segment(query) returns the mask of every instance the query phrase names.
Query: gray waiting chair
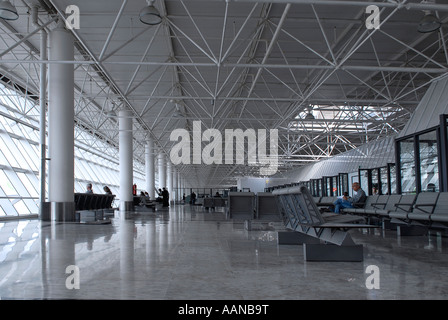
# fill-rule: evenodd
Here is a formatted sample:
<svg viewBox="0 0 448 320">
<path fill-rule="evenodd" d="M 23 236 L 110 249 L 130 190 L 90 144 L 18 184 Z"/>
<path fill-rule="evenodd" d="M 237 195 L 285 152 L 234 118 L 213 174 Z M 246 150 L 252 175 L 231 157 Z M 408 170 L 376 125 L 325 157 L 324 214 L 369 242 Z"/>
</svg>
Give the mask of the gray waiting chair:
<svg viewBox="0 0 448 320">
<path fill-rule="evenodd" d="M 408 214 L 408 220 L 416 220 L 421 221 L 430 222 L 430 217 L 433 212 L 436 205 L 439 193 L 433 192 L 423 192 L 418 195 L 416 202 L 413 207 L 413 211 Z"/>
<path fill-rule="evenodd" d="M 416 197 L 416 195 L 402 195 L 400 199 L 399 203 L 397 203 L 395 207 L 396 207 L 395 211 L 393 211 L 389 212 L 389 217 L 393 219 L 405 220 L 407 219 L 407 215 L 412 211 L 412 207 L 415 201 Z"/>
<path fill-rule="evenodd" d="M 448 223 L 448 192 L 440 192 L 437 201 L 436 205 L 432 214 L 430 217 L 430 219 L 432 223 L 436 222 L 435 226 L 437 226 L 437 224 L 441 224 L 441 225 L 446 227 Z"/>
<path fill-rule="evenodd" d="M 397 207 L 396 205 L 399 203 L 402 196 L 394 194 L 395 195 L 389 195 L 387 202 L 383 209 L 379 209 L 375 210 L 375 215 L 383 218 L 388 218 L 390 212 L 394 212 L 395 211 Z"/>
</svg>

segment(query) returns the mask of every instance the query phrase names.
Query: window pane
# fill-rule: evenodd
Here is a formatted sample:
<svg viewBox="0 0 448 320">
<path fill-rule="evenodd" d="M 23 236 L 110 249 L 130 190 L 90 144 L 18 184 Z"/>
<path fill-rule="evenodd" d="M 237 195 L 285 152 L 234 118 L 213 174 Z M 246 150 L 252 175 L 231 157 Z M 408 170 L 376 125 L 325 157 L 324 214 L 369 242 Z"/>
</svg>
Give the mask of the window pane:
<svg viewBox="0 0 448 320">
<path fill-rule="evenodd" d="M 438 161 L 438 157 L 437 138 L 436 131 L 432 131 L 430 132 L 419 136 L 419 143 L 420 165 L 421 183 L 422 191 L 426 191 L 439 192 L 439 180 Z"/>
<path fill-rule="evenodd" d="M 23 185 L 24 185 L 31 197 L 37 197 L 39 196 L 37 191 L 36 188 L 38 186 L 34 186 L 30 181 L 25 173 L 17 173 L 17 174 Z"/>
<path fill-rule="evenodd" d="M 6 175 L 3 170 L 0 170 L 0 186 L 6 196 L 18 196 L 18 194 L 16 190 Z"/>
<path fill-rule="evenodd" d="M 1 206 L 0 204 L 0 218 L 2 216 L 6 216 L 6 214 L 2 207 Z"/>
<path fill-rule="evenodd" d="M 360 183 L 361 189 L 363 189 L 366 194 L 371 194 L 369 193 L 368 180 L 368 170 L 364 169 L 361 169 L 360 171 L 360 175 L 359 180 L 360 178 Z"/>
<path fill-rule="evenodd" d="M 20 216 L 21 215 L 29 214 L 31 213 L 27 206 L 25 204 L 23 200 L 19 200 L 21 201 L 17 201 L 14 205 L 14 207 Z"/>
<path fill-rule="evenodd" d="M 400 161 L 401 173 L 400 171 L 402 193 L 415 193 L 416 191 L 415 165 L 414 139 L 407 139 L 399 143 L 400 147 Z"/>
<path fill-rule="evenodd" d="M 19 165 L 15 158 L 15 157 L 11 151 L 11 149 L 15 150 L 17 153 L 17 150 L 15 146 L 9 136 L 9 135 L 4 134 L 0 134 L 0 148 L 2 151 L 10 166 L 15 167 L 19 167 Z"/>
<path fill-rule="evenodd" d="M 377 194 L 379 191 L 379 180 L 378 169 L 372 169 L 371 172 L 372 186 L 372 190 L 370 190 L 370 194 Z"/>
<path fill-rule="evenodd" d="M 395 194 L 397 193 L 397 189 L 396 172 L 396 167 L 397 166 L 393 165 L 391 166 L 390 167 L 390 178 L 391 184 L 390 182 L 391 187 L 390 194 Z"/>
<path fill-rule="evenodd" d="M 383 194 L 389 194 L 388 183 L 387 171 L 387 167 L 381 167 L 380 170 L 380 174 L 381 192 Z"/>
</svg>

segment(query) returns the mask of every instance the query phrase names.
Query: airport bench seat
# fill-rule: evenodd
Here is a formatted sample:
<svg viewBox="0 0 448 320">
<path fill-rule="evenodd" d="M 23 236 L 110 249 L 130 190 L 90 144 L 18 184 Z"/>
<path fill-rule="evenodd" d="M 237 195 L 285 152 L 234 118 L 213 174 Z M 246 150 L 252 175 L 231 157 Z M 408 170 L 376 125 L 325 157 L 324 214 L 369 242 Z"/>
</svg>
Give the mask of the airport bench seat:
<svg viewBox="0 0 448 320">
<path fill-rule="evenodd" d="M 389 212 L 389 218 L 403 219 L 407 219 L 407 214 L 411 211 L 416 198 L 416 195 L 402 195 L 399 202 L 395 205 L 396 209 L 393 211 Z"/>
<path fill-rule="evenodd" d="M 103 194 L 81 193 L 74 193 L 75 211 L 85 210 L 104 209 L 108 209 L 112 208 L 112 203 L 116 195 Z"/>
<path fill-rule="evenodd" d="M 358 214 L 365 214 L 367 210 L 373 210 L 375 209 L 373 205 L 373 204 L 377 202 L 378 196 L 379 195 L 371 195 L 373 196 L 368 196 L 365 203 L 363 204 L 358 204 L 353 208 L 343 208 L 342 207 L 341 212 L 345 213 Z M 358 207 L 361 206 L 363 207 Z"/>
<path fill-rule="evenodd" d="M 151 200 L 145 197 L 141 196 L 133 196 L 133 200 L 134 210 L 137 211 L 147 211 L 147 209 L 149 209 L 153 212 L 155 212 L 157 207 L 159 203 L 155 200 Z"/>
<path fill-rule="evenodd" d="M 430 216 L 431 223 L 440 223 L 444 225 L 448 223 L 448 192 L 440 192 L 439 195 L 438 199 L 432 214 Z"/>
<path fill-rule="evenodd" d="M 276 196 L 280 212 L 283 217 L 285 227 L 291 232 L 279 232 L 278 238 L 279 244 L 287 243 L 290 244 L 304 244 L 304 256 L 306 261 L 363 261 L 363 245 L 356 245 L 347 231 L 352 228 L 371 228 L 376 226 L 365 224 L 361 224 L 358 222 L 366 220 L 362 217 L 358 217 L 351 215 L 345 215 L 329 213 L 321 213 L 307 188 L 303 186 L 275 190 L 272 192 Z"/>
<path fill-rule="evenodd" d="M 112 205 L 115 195 L 105 194 L 81 193 L 74 193 L 75 209 L 75 221 L 82 222 L 98 222 L 105 221 L 105 214 L 113 210 Z"/>
<path fill-rule="evenodd" d="M 374 215 L 381 217 L 387 217 L 388 219 L 390 212 L 391 212 L 395 211 L 400 201 L 401 197 L 401 195 L 397 195 L 393 194 L 395 195 L 389 195 L 386 203 L 383 209 L 376 209 Z"/>
<path fill-rule="evenodd" d="M 337 197 L 329 196 L 324 196 L 319 199 L 319 200 L 320 201 L 315 204 L 319 207 L 328 207 L 333 206 L 334 202 L 336 201 Z"/>
<path fill-rule="evenodd" d="M 430 217 L 433 212 L 436 205 L 439 193 L 431 192 L 421 192 L 417 197 L 416 203 L 414 205 L 412 211 L 408 213 L 407 220 L 414 220 L 430 222 Z"/>
<path fill-rule="evenodd" d="M 219 197 L 212 197 L 210 198 L 204 198 L 203 207 L 207 209 L 209 208 L 222 207 L 226 207 L 226 199 Z"/>
</svg>

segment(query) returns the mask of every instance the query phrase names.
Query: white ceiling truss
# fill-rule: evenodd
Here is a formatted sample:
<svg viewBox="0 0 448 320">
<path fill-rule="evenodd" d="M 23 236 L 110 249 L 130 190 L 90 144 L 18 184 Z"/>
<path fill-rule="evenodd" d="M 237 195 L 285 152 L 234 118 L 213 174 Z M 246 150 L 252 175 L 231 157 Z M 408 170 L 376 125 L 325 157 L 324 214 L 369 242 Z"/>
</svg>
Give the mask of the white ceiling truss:
<svg viewBox="0 0 448 320">
<path fill-rule="evenodd" d="M 39 7 L 39 22 L 49 32 L 55 25 L 55 17 L 61 19 L 68 5 L 76 4 L 81 12 L 80 29 L 71 30 L 76 40 L 75 61 L 56 61 L 75 65 L 75 110 L 76 126 L 94 135 L 92 139 L 78 131 L 77 138 L 86 145 L 116 157 L 118 142 L 118 119 L 109 115 L 120 108 L 132 109 L 134 117 L 134 158 L 143 163 L 146 139 L 152 136 L 159 151 L 168 155 L 173 144 L 169 135 L 177 128 L 193 129 L 193 121 L 200 121 L 204 129 L 278 129 L 279 170 L 283 171 L 336 155 L 370 141 L 395 134 L 403 128 L 431 82 L 447 75 L 448 67 L 447 33 L 448 1 L 342 1 L 298 0 L 292 1 L 156 0 L 155 5 L 163 17 L 163 22 L 156 26 L 143 25 L 138 18 L 138 13 L 147 3 L 143 0 L 14 0 L 21 17 L 16 21 L 0 21 L 0 73 L 38 99 L 40 63 L 50 63 L 40 60 L 39 44 L 40 34 L 31 23 L 30 7 Z M 240 164 L 188 165 L 175 166 L 194 186 L 232 186 L 237 176 L 258 175 L 258 168 Z M 431 10 L 444 24 L 438 32 L 417 33 L 417 25 L 424 14 L 423 10 Z M 378 29 L 366 29 L 366 6 L 376 4 L 380 10 L 380 24 Z M 106 152 L 103 143 L 116 147 Z M 311 112 L 313 120 L 306 119 Z"/>
</svg>

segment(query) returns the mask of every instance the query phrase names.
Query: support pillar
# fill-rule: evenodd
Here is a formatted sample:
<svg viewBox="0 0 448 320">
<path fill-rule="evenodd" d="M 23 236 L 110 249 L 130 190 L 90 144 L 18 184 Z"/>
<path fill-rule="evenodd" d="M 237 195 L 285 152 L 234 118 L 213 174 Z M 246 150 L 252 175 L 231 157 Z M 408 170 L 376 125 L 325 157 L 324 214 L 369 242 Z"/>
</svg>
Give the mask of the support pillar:
<svg viewBox="0 0 448 320">
<path fill-rule="evenodd" d="M 133 155 L 132 126 L 132 113 L 127 110 L 119 110 L 119 157 L 120 161 L 119 165 L 120 173 L 120 188 L 119 192 L 120 206 L 119 204 L 120 211 L 133 211 L 133 195 L 132 191 L 133 183 Z"/>
<path fill-rule="evenodd" d="M 51 221 L 75 221 L 74 186 L 74 66 L 71 64 L 65 64 L 51 63 L 48 68 L 49 80 L 48 91 L 49 89 L 49 112 L 48 116 L 49 146 L 49 201 L 51 205 Z M 50 32 L 50 42 L 49 59 L 59 61 L 70 61 L 74 60 L 74 40 L 71 34 L 63 28 L 58 26 Z"/>
<path fill-rule="evenodd" d="M 182 200 L 181 180 L 180 171 L 178 170 L 176 170 L 177 182 L 177 200 L 180 204 Z"/>
<path fill-rule="evenodd" d="M 166 187 L 166 172 L 165 161 L 165 157 L 163 153 L 160 153 L 158 156 L 158 163 L 159 181 L 159 188 L 162 189 L 164 188 L 162 187 Z"/>
<path fill-rule="evenodd" d="M 177 172 L 176 168 L 173 167 L 172 170 L 172 185 L 173 193 L 172 191 L 173 196 L 171 198 L 171 202 L 172 200 L 173 204 L 176 204 L 176 201 L 178 201 L 178 185 Z"/>
<path fill-rule="evenodd" d="M 168 159 L 166 167 L 167 181 L 167 189 L 169 193 L 170 200 L 170 204 L 171 203 L 174 197 L 173 192 L 173 178 L 172 165 L 170 161 Z"/>
<path fill-rule="evenodd" d="M 148 139 L 147 142 L 145 149 L 145 153 L 146 177 L 146 191 L 147 191 L 149 195 L 151 200 L 154 200 L 156 198 L 155 193 L 155 173 L 154 152 L 153 154 L 154 146 L 154 142 L 152 139 Z"/>
<path fill-rule="evenodd" d="M 47 174 L 46 161 L 47 156 L 46 137 L 46 117 L 47 95 L 47 64 L 43 63 L 40 66 L 40 98 L 39 96 L 40 104 L 40 128 L 39 126 L 40 138 L 39 142 L 40 148 L 40 168 L 39 172 L 40 178 L 40 187 L 39 200 L 40 204 L 39 209 L 39 218 L 45 221 L 49 221 L 51 218 L 51 212 L 49 203 L 46 200 L 46 178 Z M 47 40 L 48 36 L 46 30 L 41 30 L 40 57 L 42 61 L 47 61 Z M 37 8 L 33 7 L 33 11 L 37 22 Z"/>
</svg>

